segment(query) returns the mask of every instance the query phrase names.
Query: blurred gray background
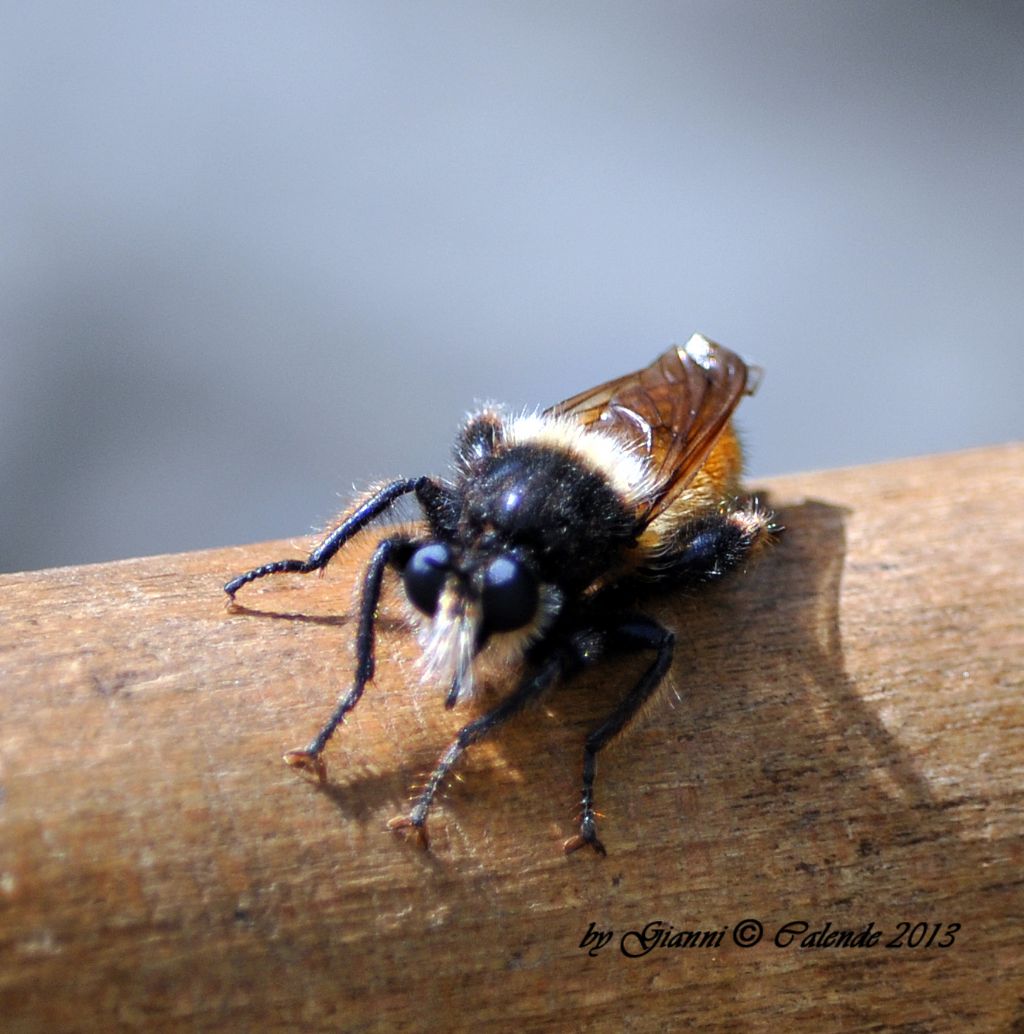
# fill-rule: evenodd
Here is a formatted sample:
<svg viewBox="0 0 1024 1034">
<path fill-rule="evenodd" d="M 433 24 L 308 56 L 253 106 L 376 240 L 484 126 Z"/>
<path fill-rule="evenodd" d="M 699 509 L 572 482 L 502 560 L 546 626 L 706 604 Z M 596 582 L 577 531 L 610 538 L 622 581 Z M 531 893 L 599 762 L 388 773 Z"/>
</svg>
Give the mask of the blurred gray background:
<svg viewBox="0 0 1024 1034">
<path fill-rule="evenodd" d="M 26 569 L 304 534 L 329 519 L 356 483 L 444 468 L 454 427 L 476 399 L 543 405 L 641 365 L 698 328 L 767 368 L 761 392 L 740 409 L 754 475 L 857 463 L 1020 438 L 1024 403 L 1024 4 L 967 2 L 381 3 L 54 3 L 0 2 L 0 570 Z"/>
</svg>

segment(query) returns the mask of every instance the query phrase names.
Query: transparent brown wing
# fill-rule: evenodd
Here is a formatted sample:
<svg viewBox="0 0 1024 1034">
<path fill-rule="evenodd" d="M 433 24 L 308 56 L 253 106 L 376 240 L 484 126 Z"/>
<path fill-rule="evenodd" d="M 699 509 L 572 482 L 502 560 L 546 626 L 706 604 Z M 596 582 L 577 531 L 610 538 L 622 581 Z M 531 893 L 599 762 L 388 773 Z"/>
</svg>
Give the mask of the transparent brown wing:
<svg viewBox="0 0 1024 1034">
<path fill-rule="evenodd" d="M 719 437 L 743 394 L 752 394 L 760 378 L 760 369 L 749 366 L 734 352 L 697 334 L 684 346 L 672 346 L 647 367 L 584 392 L 550 408 L 549 413 L 572 416 L 583 425 L 611 433 L 636 454 L 648 458 L 652 476 L 651 492 L 638 509 L 637 517 L 642 526 L 651 522 L 691 482 Z"/>
</svg>

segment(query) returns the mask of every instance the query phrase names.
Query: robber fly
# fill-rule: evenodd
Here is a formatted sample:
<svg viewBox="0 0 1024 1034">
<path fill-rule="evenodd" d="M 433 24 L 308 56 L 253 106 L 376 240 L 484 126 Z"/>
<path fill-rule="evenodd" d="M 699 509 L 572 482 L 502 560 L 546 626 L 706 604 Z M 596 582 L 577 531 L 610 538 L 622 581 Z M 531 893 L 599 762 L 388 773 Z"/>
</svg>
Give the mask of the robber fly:
<svg viewBox="0 0 1024 1034">
<path fill-rule="evenodd" d="M 363 497 L 305 559 L 284 559 L 252 569 L 224 585 L 229 598 L 245 585 L 268 574 L 320 571 L 351 538 L 403 497 L 412 493 L 424 517 L 421 528 L 395 530 L 380 540 L 363 575 L 353 683 L 315 739 L 284 756 L 287 763 L 326 780 L 323 751 L 339 723 L 356 706 L 374 672 L 375 621 L 385 571 L 399 573 L 420 637 L 424 678 L 444 686 L 448 709 L 471 696 L 484 670 L 518 664 L 518 682 L 498 703 L 465 725 L 439 760 L 408 814 L 389 822 L 427 846 L 427 819 L 435 795 L 464 751 L 517 713 L 559 679 L 569 677 L 607 653 L 646 651 L 654 658 L 614 711 L 585 738 L 579 831 L 563 845 L 567 853 L 586 845 L 606 854 L 597 832 L 594 785 L 597 754 L 626 726 L 667 675 L 673 655 L 674 633 L 634 607 L 637 591 L 653 582 L 685 586 L 711 581 L 744 563 L 774 532 L 770 515 L 740 495 L 741 450 L 730 419 L 742 395 L 753 393 L 761 372 L 721 345 L 695 334 L 685 347 L 671 347 L 647 367 L 577 395 L 541 413 L 513 416 L 488 408 L 468 418 L 454 443 L 455 473 L 446 479 L 424 476 L 393 481 Z"/>
</svg>

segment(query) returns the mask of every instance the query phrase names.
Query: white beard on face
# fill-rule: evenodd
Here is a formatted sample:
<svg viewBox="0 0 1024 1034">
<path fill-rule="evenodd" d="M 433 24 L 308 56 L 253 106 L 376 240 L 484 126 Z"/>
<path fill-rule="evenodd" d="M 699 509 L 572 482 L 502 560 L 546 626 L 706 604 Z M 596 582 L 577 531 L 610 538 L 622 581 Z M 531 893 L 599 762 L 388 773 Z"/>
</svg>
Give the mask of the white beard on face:
<svg viewBox="0 0 1024 1034">
<path fill-rule="evenodd" d="M 490 636 L 485 649 L 478 652 L 477 645 L 482 613 L 479 601 L 468 600 L 458 592 L 453 578 L 446 583 L 433 618 L 427 618 L 418 611 L 414 614 L 422 652 L 417 662 L 423 682 L 444 688 L 448 694 L 446 706 L 451 707 L 473 696 L 478 684 L 478 666 L 486 674 L 505 674 L 521 665 L 529 647 L 540 638 L 557 617 L 564 603 L 563 593 L 555 585 L 541 585 L 539 606 L 532 622 L 521 628 Z"/>
<path fill-rule="evenodd" d="M 441 595 L 435 615 L 419 627 L 422 653 L 419 663 L 422 673 L 422 681 L 457 689 L 451 699 L 451 703 L 457 703 L 471 696 L 475 690 L 474 661 L 480 617 L 479 605 L 462 597 L 449 581 Z"/>
</svg>

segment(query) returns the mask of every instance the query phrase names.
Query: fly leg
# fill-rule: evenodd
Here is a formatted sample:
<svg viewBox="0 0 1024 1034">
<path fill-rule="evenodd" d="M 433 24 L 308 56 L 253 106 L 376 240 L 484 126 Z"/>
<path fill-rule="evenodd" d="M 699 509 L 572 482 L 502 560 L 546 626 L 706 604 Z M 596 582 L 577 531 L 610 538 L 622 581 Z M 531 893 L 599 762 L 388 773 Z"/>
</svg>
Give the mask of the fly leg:
<svg viewBox="0 0 1024 1034">
<path fill-rule="evenodd" d="M 651 649 L 655 651 L 655 659 L 626 696 L 606 720 L 586 738 L 584 750 L 583 779 L 579 833 L 568 839 L 564 845 L 565 852 L 570 853 L 586 845 L 591 846 L 600 856 L 607 853 L 597 834 L 594 801 L 594 787 L 597 754 L 627 726 L 662 681 L 671 664 L 675 638 L 674 634 L 651 619 L 641 615 L 627 617 L 607 631 L 605 641 L 609 648 L 621 650 Z"/>
<path fill-rule="evenodd" d="M 683 528 L 671 551 L 671 559 L 659 563 L 657 574 L 660 579 L 678 584 L 699 584 L 717 580 L 745 563 L 782 529 L 773 522 L 772 513 L 762 510 L 756 500 L 734 508 L 705 514 Z"/>
<path fill-rule="evenodd" d="M 239 589 L 250 582 L 268 575 L 286 572 L 307 573 L 323 569 L 346 542 L 389 507 L 400 497 L 414 491 L 420 492 L 423 484 L 431 483 L 427 477 L 395 480 L 380 489 L 349 515 L 338 527 L 333 530 L 316 546 L 305 560 L 295 559 L 284 559 L 263 565 L 238 576 L 225 584 L 224 590 L 232 600 Z"/>
<path fill-rule="evenodd" d="M 355 677 L 351 688 L 341 699 L 325 725 L 305 748 L 292 750 L 284 755 L 284 760 L 290 765 L 313 773 L 321 784 L 326 778 L 326 766 L 321 756 L 328 741 L 338 726 L 358 702 L 367 684 L 373 677 L 375 666 L 374 648 L 376 611 L 379 602 L 384 571 L 387 566 L 402 567 L 416 544 L 408 537 L 397 536 L 382 541 L 377 547 L 365 571 L 359 611 L 359 626 L 356 641 L 357 663 Z"/>
<path fill-rule="evenodd" d="M 436 794 L 451 770 L 465 750 L 518 713 L 553 683 L 563 672 L 565 661 L 561 655 L 547 660 L 541 668 L 522 679 L 517 688 L 496 707 L 463 727 L 455 739 L 440 758 L 408 815 L 394 818 L 388 824 L 389 828 L 396 830 L 408 829 L 421 847 L 430 846 L 426 826 L 428 814 Z"/>
</svg>

